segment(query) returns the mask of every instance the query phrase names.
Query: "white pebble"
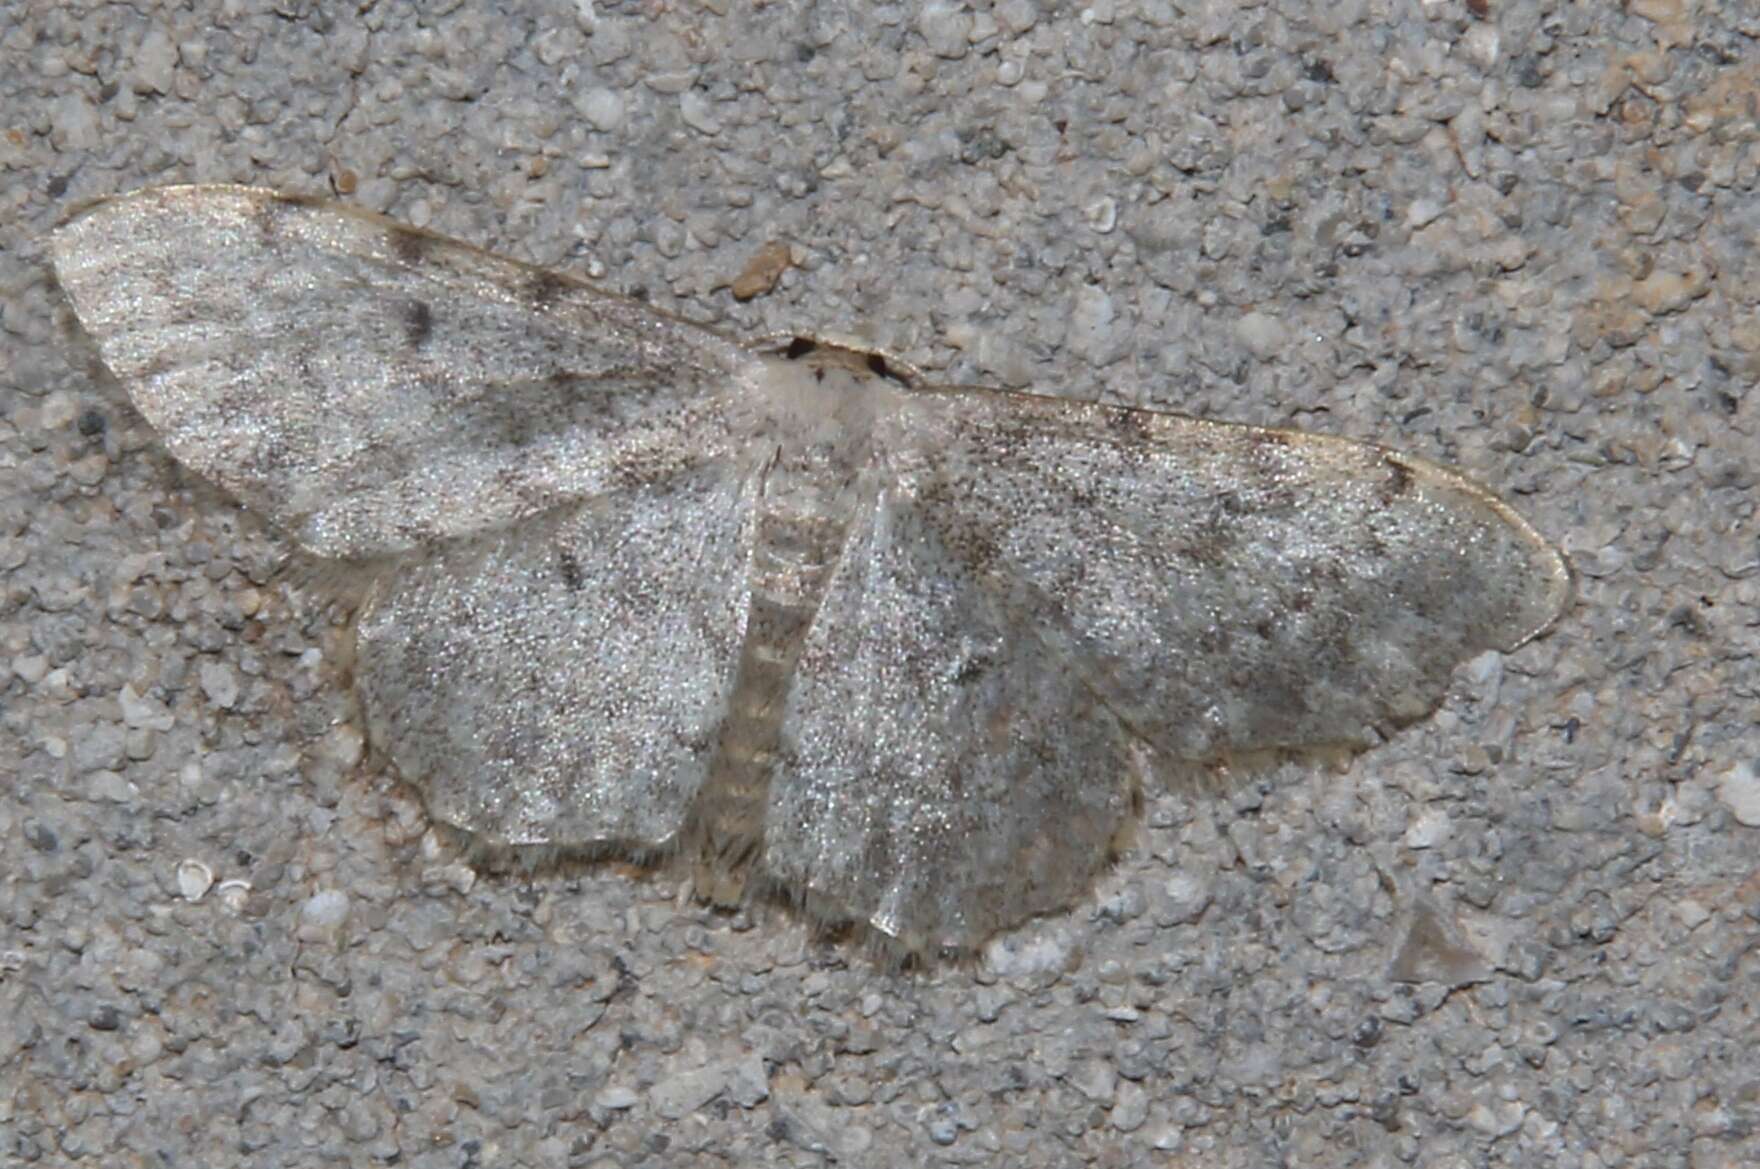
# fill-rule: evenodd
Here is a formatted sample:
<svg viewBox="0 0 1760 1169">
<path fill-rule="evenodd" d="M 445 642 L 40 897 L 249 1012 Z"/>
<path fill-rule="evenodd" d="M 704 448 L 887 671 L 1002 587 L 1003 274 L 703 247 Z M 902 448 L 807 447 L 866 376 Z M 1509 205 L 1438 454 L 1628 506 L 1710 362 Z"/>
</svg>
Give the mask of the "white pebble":
<svg viewBox="0 0 1760 1169">
<path fill-rule="evenodd" d="M 1752 761 L 1735 764 L 1722 773 L 1718 789 L 1718 796 L 1739 823 L 1749 827 L 1760 827 L 1760 768 Z"/>
<path fill-rule="evenodd" d="M 166 731 L 174 726 L 174 718 L 162 703 L 143 697 L 129 684 L 125 684 L 118 692 L 118 700 L 125 725 L 133 728 Z"/>
<path fill-rule="evenodd" d="M 680 109 L 683 120 L 694 129 L 703 134 L 712 136 L 720 133 L 721 125 L 713 115 L 711 106 L 708 100 L 694 89 L 680 94 Z"/>
<path fill-rule="evenodd" d="M 221 904 L 230 911 L 237 912 L 243 909 L 253 886 L 249 881 L 237 878 L 232 878 L 220 882 L 215 894 Z"/>
<path fill-rule="evenodd" d="M 204 694 L 215 705 L 224 709 L 231 709 L 237 702 L 239 695 L 239 684 L 235 673 L 229 666 L 218 662 L 208 662 L 201 665 L 199 672 L 200 684 Z"/>
<path fill-rule="evenodd" d="M 1084 216 L 1092 229 L 1101 234 L 1109 234 L 1114 230 L 1117 220 L 1117 205 L 1114 199 L 1108 195 L 1092 203 L 1084 210 Z"/>
<path fill-rule="evenodd" d="M 138 92 L 164 94 L 171 90 L 178 51 L 162 28 L 156 28 L 148 33 L 135 54 L 134 86 Z"/>
<path fill-rule="evenodd" d="M 302 924 L 323 928 L 339 925 L 346 919 L 350 907 L 349 896 L 340 889 L 320 890 L 307 899 L 301 907 Z"/>
<path fill-rule="evenodd" d="M 1404 842 L 1407 847 L 1416 850 L 1432 848 L 1447 841 L 1452 836 L 1452 823 L 1447 813 L 1439 809 L 1425 808 L 1417 817 L 1404 834 Z"/>
<path fill-rule="evenodd" d="M 640 1099 L 630 1088 L 622 1086 L 608 1086 L 599 1092 L 595 1098 L 594 1102 L 598 1108 L 609 1111 L 620 1111 L 632 1108 Z"/>
<path fill-rule="evenodd" d="M 186 858 L 176 866 L 175 876 L 179 891 L 185 900 L 192 903 L 200 901 L 214 884 L 214 875 L 212 869 L 202 861 L 192 858 Z"/>
<path fill-rule="evenodd" d="M 623 122 L 625 114 L 625 105 L 621 96 L 613 90 L 598 88 L 587 93 L 581 103 L 580 112 L 586 120 L 594 129 L 604 132 L 616 130 Z"/>
<path fill-rule="evenodd" d="M 1246 313 L 1236 324 L 1236 333 L 1244 345 L 1259 359 L 1268 360 L 1281 352 L 1285 345 L 1286 337 L 1284 326 L 1276 317 L 1260 311 Z"/>
</svg>

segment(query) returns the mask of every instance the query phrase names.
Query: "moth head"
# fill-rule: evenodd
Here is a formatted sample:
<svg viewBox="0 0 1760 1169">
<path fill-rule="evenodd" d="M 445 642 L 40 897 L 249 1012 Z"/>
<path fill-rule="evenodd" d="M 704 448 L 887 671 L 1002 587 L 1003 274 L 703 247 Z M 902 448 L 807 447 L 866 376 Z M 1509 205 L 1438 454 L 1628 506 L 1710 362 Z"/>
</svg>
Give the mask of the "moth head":
<svg viewBox="0 0 1760 1169">
<path fill-rule="evenodd" d="M 857 338 L 837 336 L 815 336 L 803 334 L 776 334 L 754 340 L 746 346 L 753 352 L 795 365 L 820 381 L 831 374 L 840 374 L 861 381 L 878 378 L 905 388 L 912 388 L 920 383 L 921 373 L 911 365 Z"/>
</svg>

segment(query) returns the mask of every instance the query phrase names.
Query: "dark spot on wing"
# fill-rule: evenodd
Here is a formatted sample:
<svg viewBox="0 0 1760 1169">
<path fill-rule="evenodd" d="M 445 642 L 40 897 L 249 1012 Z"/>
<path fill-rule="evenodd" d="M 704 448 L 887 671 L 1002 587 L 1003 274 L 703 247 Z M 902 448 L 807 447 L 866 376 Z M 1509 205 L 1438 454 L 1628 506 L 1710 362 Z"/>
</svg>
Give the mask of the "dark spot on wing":
<svg viewBox="0 0 1760 1169">
<path fill-rule="evenodd" d="M 1202 524 L 1195 527 L 1189 541 L 1173 549 L 1175 553 L 1194 565 L 1209 568 L 1223 567 L 1229 562 L 1237 542 L 1235 525 L 1225 517 L 1226 508 L 1217 508 Z"/>
<path fill-rule="evenodd" d="M 984 454 L 997 459 L 1005 459 L 1020 456 L 1032 450 L 1039 436 L 1039 431 L 1023 417 L 1011 414 L 999 414 L 988 429 L 984 449 Z"/>
<path fill-rule="evenodd" d="M 409 229 L 398 227 L 390 230 L 388 240 L 393 255 L 403 263 L 414 266 L 424 262 L 432 249 L 434 237 Z"/>
<path fill-rule="evenodd" d="M 652 458 L 639 453 L 620 453 L 613 458 L 605 474 L 616 488 L 627 490 L 641 488 L 652 479 Z"/>
<path fill-rule="evenodd" d="M 1280 477 L 1287 467 L 1287 453 L 1292 444 L 1291 437 L 1281 432 L 1261 430 L 1247 431 L 1245 454 L 1246 462 L 1255 475 L 1263 479 L 1274 480 Z"/>
<path fill-rule="evenodd" d="M 538 309 L 550 308 L 563 298 L 573 287 L 572 282 L 559 274 L 546 270 L 534 270 L 529 276 L 522 291 L 525 300 L 532 307 Z"/>
<path fill-rule="evenodd" d="M 1148 441 L 1151 433 L 1150 414 L 1144 411 L 1126 408 L 1111 408 L 1106 410 L 1104 416 L 1110 430 L 1125 444 L 1134 446 Z"/>
<path fill-rule="evenodd" d="M 1234 639 L 1233 631 L 1228 627 L 1220 623 L 1215 623 L 1198 631 L 1194 636 L 1194 643 L 1197 649 L 1205 654 L 1219 658 L 1226 656 L 1230 652 Z"/>
<path fill-rule="evenodd" d="M 1311 504 L 1312 497 L 1296 489 L 1286 482 L 1274 480 L 1250 495 L 1251 507 L 1241 507 L 1237 514 L 1279 514 L 1288 515 L 1300 512 Z"/>
<path fill-rule="evenodd" d="M 1002 545 L 989 526 L 951 518 L 959 514 L 954 505 L 964 502 L 964 492 L 957 483 L 941 478 L 924 485 L 920 494 L 922 515 L 950 517 L 932 524 L 935 535 L 953 559 L 966 565 L 975 575 L 982 576 L 990 572 L 1002 558 Z"/>
<path fill-rule="evenodd" d="M 421 347 L 431 338 L 433 330 L 433 313 L 428 303 L 421 300 L 412 300 L 406 304 L 403 318 L 406 344 L 413 348 Z"/>
<path fill-rule="evenodd" d="M 533 410 L 520 409 L 517 402 L 496 401 L 483 403 L 480 424 L 484 432 L 498 436 L 501 445 L 519 448 L 530 446 L 552 433 L 555 419 Z"/>
<path fill-rule="evenodd" d="M 89 408 L 82 412 L 78 419 L 77 426 L 80 434 L 85 437 L 95 437 L 103 434 L 107 428 L 107 419 L 102 412 L 94 408 Z"/>
<path fill-rule="evenodd" d="M 571 591 L 580 591 L 585 583 L 580 563 L 571 549 L 558 547 L 557 552 L 557 564 L 559 573 L 564 584 Z"/>
<path fill-rule="evenodd" d="M 1386 505 L 1410 492 L 1413 482 L 1413 475 L 1405 465 L 1392 456 L 1384 456 L 1384 462 L 1390 473 L 1380 486 L 1379 495 L 1381 502 Z"/>
<path fill-rule="evenodd" d="M 535 486 L 528 475 L 516 468 L 501 468 L 495 472 L 495 485 L 504 494 L 517 500 L 520 506 L 513 510 L 519 514 L 529 514 L 550 502 L 541 488 Z"/>
<path fill-rule="evenodd" d="M 630 448 L 618 451 L 607 468 L 607 474 L 613 484 L 624 489 L 643 488 L 692 467 L 700 456 L 697 451 L 650 443 L 641 443 Z"/>
<path fill-rule="evenodd" d="M 991 669 L 994 663 L 988 654 L 974 654 L 961 662 L 953 678 L 954 684 L 960 686 L 968 685 L 986 675 Z"/>
<path fill-rule="evenodd" d="M 818 347 L 816 342 L 810 338 L 798 337 L 792 338 L 784 352 L 784 356 L 790 360 L 796 360 L 812 352 Z"/>
<path fill-rule="evenodd" d="M 290 196 L 281 196 L 265 200 L 257 205 L 252 217 L 258 232 L 265 241 L 273 242 L 279 234 L 282 220 L 289 210 L 297 207 Z"/>
</svg>

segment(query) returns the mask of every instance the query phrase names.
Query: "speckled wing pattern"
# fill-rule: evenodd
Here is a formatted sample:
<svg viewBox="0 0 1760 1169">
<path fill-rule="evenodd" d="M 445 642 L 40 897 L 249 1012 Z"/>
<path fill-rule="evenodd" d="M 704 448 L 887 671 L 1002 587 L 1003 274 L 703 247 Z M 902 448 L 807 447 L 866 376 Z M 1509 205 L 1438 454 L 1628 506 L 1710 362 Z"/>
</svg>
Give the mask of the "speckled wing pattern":
<svg viewBox="0 0 1760 1169">
<path fill-rule="evenodd" d="M 739 479 L 702 468 L 570 506 L 477 539 L 444 545 L 381 579 L 357 623 L 357 680 L 372 742 L 387 744 L 400 770 L 421 783 L 431 815 L 495 844 L 614 845 L 641 853 L 675 838 L 713 760 L 745 625 L 752 511 Z"/>
<path fill-rule="evenodd" d="M 1568 600 L 1569 574 L 1556 552 L 1489 492 L 1429 462 L 1365 443 L 1052 398 L 963 387 L 922 389 L 903 407 L 881 459 L 890 475 L 839 566 L 803 652 L 784 727 L 785 755 L 774 780 L 765 852 L 791 888 L 820 893 L 891 935 L 955 950 L 1028 914 L 1068 903 L 1104 863 L 1156 761 L 1215 765 L 1277 749 L 1362 746 L 1435 707 L 1457 663 L 1484 649 L 1512 649 L 1548 627 Z"/>
<path fill-rule="evenodd" d="M 552 506 L 726 453 L 728 375 L 748 361 L 737 345 L 627 299 L 338 204 L 237 187 L 179 187 L 144 191 L 100 204 L 58 230 L 52 245 L 56 272 L 104 360 L 177 460 L 223 486 L 316 556 L 347 558 L 389 554 L 510 524 Z"/>
<path fill-rule="evenodd" d="M 1269 749 L 1326 746 L 1359 747 L 1434 707 L 1459 661 L 1486 648 L 1514 648 L 1551 624 L 1568 597 L 1569 576 L 1561 559 L 1524 521 L 1487 491 L 1438 465 L 1373 444 L 1039 396 L 964 389 L 923 394 L 919 448 L 934 455 L 913 471 L 913 504 L 947 547 L 955 548 L 1018 628 L 1032 628 L 1058 659 L 1068 662 L 1135 733 L 1169 758 L 1218 762 Z"/>
<path fill-rule="evenodd" d="M 906 486 L 883 489 L 846 548 L 804 648 L 783 718 L 783 751 L 772 782 L 764 850 L 766 867 L 784 888 L 920 948 L 960 950 L 1027 915 L 1057 909 L 1078 897 L 1109 858 L 1136 810 L 1148 759 L 1143 746 L 1054 648 L 1016 623 L 957 547 L 938 532 L 930 513 Z"/>
<path fill-rule="evenodd" d="M 231 186 L 153 189 L 100 204 L 60 228 L 51 247 L 58 276 L 105 361 L 178 459 L 239 495 L 312 555 L 359 566 L 372 579 L 356 619 L 356 677 L 371 738 L 424 794 L 431 814 L 492 844 L 680 855 L 700 893 L 721 902 L 773 890 L 824 920 L 853 920 L 905 952 L 968 951 L 993 933 L 1079 898 L 1133 821 L 1144 782 L 1169 765 L 1212 765 L 1282 747 L 1359 746 L 1432 708 L 1458 662 L 1487 649 L 1512 649 L 1550 626 L 1569 599 L 1569 574 L 1559 554 L 1492 494 L 1440 466 L 1370 444 L 1033 395 L 930 385 L 882 353 L 803 338 L 741 344 L 633 301 L 338 205 Z"/>
</svg>

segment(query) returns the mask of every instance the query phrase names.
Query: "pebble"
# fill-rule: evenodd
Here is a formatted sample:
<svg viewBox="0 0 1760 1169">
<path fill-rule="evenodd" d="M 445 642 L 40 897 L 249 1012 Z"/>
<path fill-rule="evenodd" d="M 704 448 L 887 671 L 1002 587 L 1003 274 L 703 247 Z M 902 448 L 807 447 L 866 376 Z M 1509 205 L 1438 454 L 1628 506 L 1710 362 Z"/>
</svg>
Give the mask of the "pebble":
<svg viewBox="0 0 1760 1169">
<path fill-rule="evenodd" d="M 1141 1084 L 1129 1080 L 1119 1082 L 1109 1117 L 1112 1126 L 1120 1132 L 1129 1133 L 1137 1131 L 1147 1120 L 1149 1104 L 1149 1094 Z"/>
<path fill-rule="evenodd" d="M 1267 312 L 1257 310 L 1244 314 L 1236 323 L 1235 329 L 1237 337 L 1253 355 L 1261 360 L 1270 360 L 1283 352 L 1287 341 L 1286 329 L 1276 317 Z"/>
<path fill-rule="evenodd" d="M 1073 942 L 1063 930 L 1046 925 L 1040 928 L 1031 926 L 993 939 L 983 949 L 984 961 L 990 973 L 1001 979 L 1018 978 L 1060 970 L 1068 964 Z"/>
<path fill-rule="evenodd" d="M 595 1107 L 609 1111 L 622 1111 L 633 1107 L 638 1103 L 640 1098 L 634 1091 L 624 1086 L 608 1086 L 600 1091 L 594 1098 Z"/>
<path fill-rule="evenodd" d="M 1109 365 L 1123 358 L 1132 348 L 1130 330 L 1124 327 L 1113 298 L 1106 289 L 1098 285 L 1084 285 L 1076 295 L 1070 321 L 1069 341 L 1072 351 L 1097 368 Z"/>
<path fill-rule="evenodd" d="M 1425 808 L 1419 813 L 1404 835 L 1404 841 L 1407 847 L 1416 850 L 1428 849 L 1446 842 L 1452 834 L 1452 824 L 1447 812 L 1439 808 Z"/>
<path fill-rule="evenodd" d="M 719 1064 L 672 1075 L 656 1084 L 649 1092 L 649 1103 L 656 1114 L 667 1119 L 678 1119 L 695 1111 L 725 1091 L 729 1077 L 727 1069 Z"/>
<path fill-rule="evenodd" d="M 216 890 L 216 897 L 225 908 L 234 913 L 242 911 L 246 904 L 252 889 L 250 881 L 237 878 L 230 878 L 220 881 Z"/>
<path fill-rule="evenodd" d="M 329 929 L 341 925 L 348 915 L 350 907 L 350 898 L 345 892 L 335 889 L 326 889 L 313 894 L 301 906 L 302 924 L 322 929 Z"/>
<path fill-rule="evenodd" d="M 223 663 L 210 661 L 202 664 L 199 669 L 200 684 L 203 692 L 213 704 L 223 709 L 231 709 L 236 705 L 241 690 L 235 670 Z"/>
<path fill-rule="evenodd" d="M 163 28 L 154 26 L 147 34 L 135 52 L 133 77 L 135 89 L 143 93 L 167 94 L 171 91 L 177 57 L 177 49 Z"/>
<path fill-rule="evenodd" d="M 955 5 L 933 0 L 923 6 L 918 15 L 917 29 L 935 56 L 947 59 L 962 59 L 970 49 L 968 40 L 972 24 L 972 18 L 963 5 Z"/>
<path fill-rule="evenodd" d="M 1092 229 L 1099 234 L 1109 234 L 1115 229 L 1117 222 L 1117 201 L 1108 196 L 1095 201 L 1087 206 L 1084 211 L 1084 217 Z"/>
<path fill-rule="evenodd" d="M 695 90 L 689 90 L 679 95 L 680 113 L 685 123 L 702 134 L 713 135 L 720 133 L 721 125 L 714 115 L 711 104 L 701 93 Z"/>
<path fill-rule="evenodd" d="M 1163 885 L 1164 900 L 1155 922 L 1161 927 L 1187 924 L 1198 919 L 1211 902 L 1212 892 L 1208 883 L 1187 872 L 1178 872 Z"/>
<path fill-rule="evenodd" d="M 1739 823 L 1749 827 L 1760 827 L 1760 761 L 1750 759 L 1728 766 L 1720 775 L 1717 791 L 1718 797 Z"/>
<path fill-rule="evenodd" d="M 186 858 L 177 865 L 175 872 L 176 882 L 180 893 L 186 901 L 193 903 L 200 901 L 214 884 L 214 873 L 210 866 L 195 858 Z"/>
<path fill-rule="evenodd" d="M 1118 1081 L 1116 1070 L 1108 1060 L 1095 1058 L 1083 1061 L 1074 1068 L 1069 1078 L 1069 1083 L 1089 1099 L 1098 1103 L 1110 1104 L 1114 1098 Z"/>
<path fill-rule="evenodd" d="M 160 702 L 140 695 L 130 683 L 122 686 L 118 693 L 118 701 L 126 726 L 168 732 L 175 724 L 175 720 L 168 709 Z"/>
</svg>

